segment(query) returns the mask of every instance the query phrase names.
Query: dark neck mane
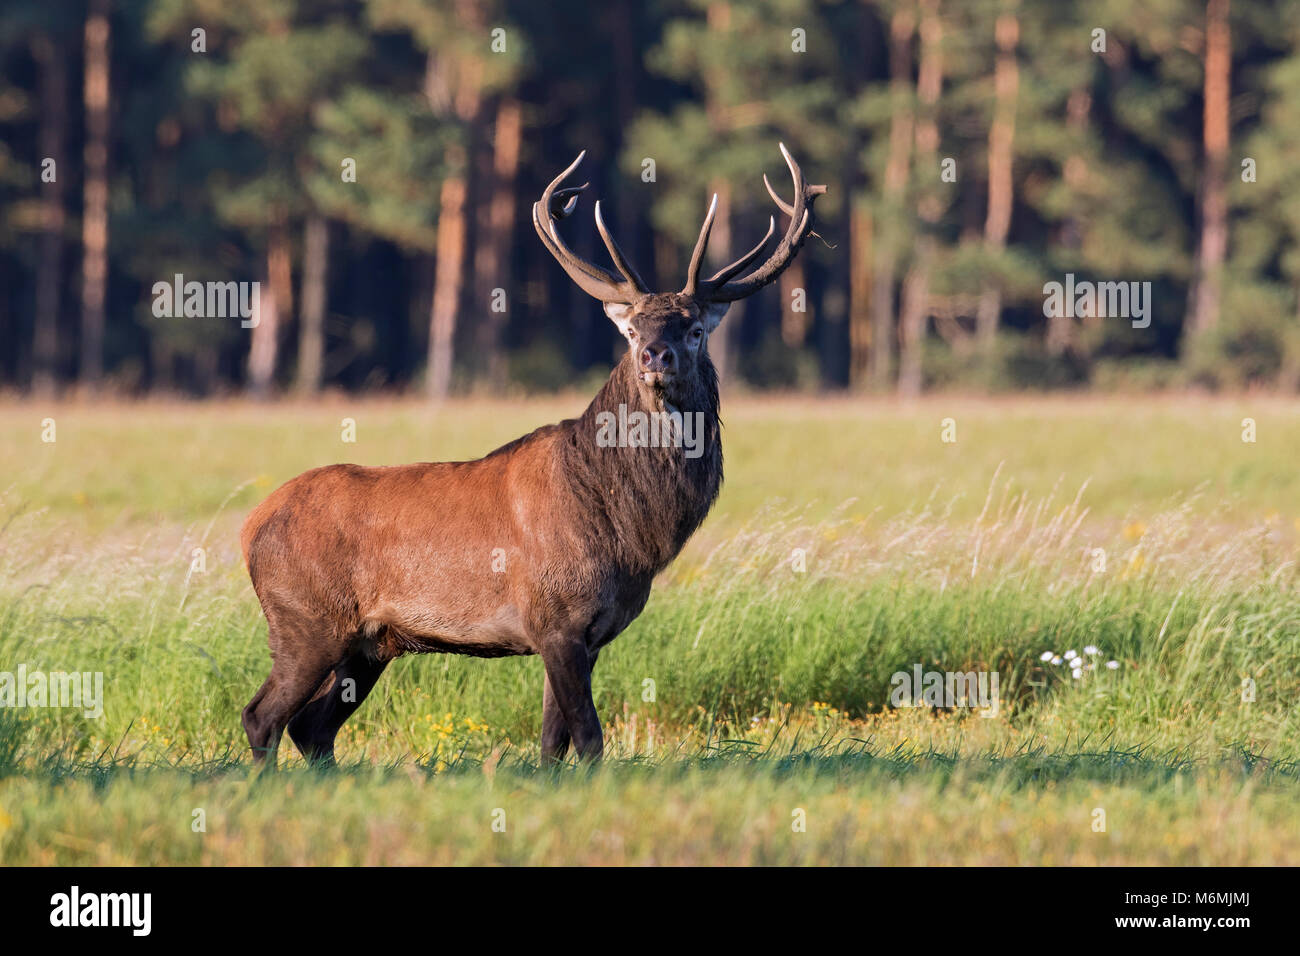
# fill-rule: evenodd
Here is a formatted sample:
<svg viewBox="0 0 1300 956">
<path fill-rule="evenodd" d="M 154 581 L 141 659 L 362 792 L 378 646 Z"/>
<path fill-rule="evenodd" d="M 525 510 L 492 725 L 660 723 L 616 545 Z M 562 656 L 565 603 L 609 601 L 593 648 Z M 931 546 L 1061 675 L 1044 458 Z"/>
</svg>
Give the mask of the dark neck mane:
<svg viewBox="0 0 1300 956">
<path fill-rule="evenodd" d="M 562 470 L 577 501 L 577 517 L 592 554 L 610 561 L 626 572 L 653 576 L 673 559 L 702 522 L 716 499 L 722 479 L 722 460 L 716 371 L 706 355 L 700 357 L 701 364 L 694 393 L 680 399 L 681 417 L 692 416 L 691 444 L 700 450 L 699 457 L 687 457 L 688 448 L 670 442 L 668 447 L 603 447 L 598 439 L 603 424 L 623 420 L 634 412 L 663 413 L 646 401 L 635 377 L 629 356 L 625 355 L 581 417 L 568 423 L 570 434 L 562 446 Z"/>
</svg>

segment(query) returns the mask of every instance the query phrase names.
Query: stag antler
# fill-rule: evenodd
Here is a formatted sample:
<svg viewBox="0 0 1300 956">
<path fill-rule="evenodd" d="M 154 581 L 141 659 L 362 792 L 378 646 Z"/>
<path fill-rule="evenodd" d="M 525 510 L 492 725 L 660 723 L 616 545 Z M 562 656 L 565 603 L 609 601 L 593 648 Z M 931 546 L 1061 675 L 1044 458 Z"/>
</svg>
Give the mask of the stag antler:
<svg viewBox="0 0 1300 956">
<path fill-rule="evenodd" d="M 716 211 L 717 199 L 715 195 L 699 235 L 690 263 L 686 285 L 682 292 L 701 301 L 728 302 L 747 297 L 773 281 L 789 266 L 801 245 L 812 232 L 811 226 L 814 199 L 826 191 L 826 185 L 808 185 L 800 169 L 782 142 L 780 150 L 790 170 L 794 184 L 795 200 L 793 205 L 786 204 L 775 192 L 764 175 L 764 181 L 769 193 L 782 211 L 792 218 L 788 229 L 772 256 L 760 267 L 743 278 L 732 280 L 759 256 L 774 233 L 774 217 L 770 219 L 768 232 L 761 242 L 739 259 L 720 270 L 707 280 L 700 281 L 699 275 Z"/>
<path fill-rule="evenodd" d="M 595 219 L 598 230 L 622 279 L 601 267 L 580 258 L 567 247 L 556 230 L 555 223 L 571 214 L 576 208 L 579 195 L 588 187 L 589 182 L 577 187 L 556 188 L 574 172 L 585 156 L 585 149 L 573 163 L 550 183 L 532 210 L 533 223 L 544 245 L 556 259 L 573 281 L 589 294 L 600 301 L 629 304 L 648 293 L 648 289 L 604 224 L 599 201 L 595 203 Z"/>
</svg>

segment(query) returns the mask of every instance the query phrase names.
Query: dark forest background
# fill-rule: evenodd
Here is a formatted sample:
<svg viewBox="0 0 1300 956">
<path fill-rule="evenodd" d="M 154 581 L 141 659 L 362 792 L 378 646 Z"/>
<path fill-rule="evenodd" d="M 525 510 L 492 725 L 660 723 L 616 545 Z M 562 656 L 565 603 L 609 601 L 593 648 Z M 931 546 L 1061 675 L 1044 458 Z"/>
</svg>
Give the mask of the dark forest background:
<svg viewBox="0 0 1300 956">
<path fill-rule="evenodd" d="M 815 238 L 777 284 L 733 308 L 709 346 L 727 379 L 755 387 L 914 393 L 930 388 L 1300 387 L 1300 6 L 1278 0 L 1000 0 L 534 1 L 530 0 L 6 0 L 0 16 L 0 384 L 9 391 L 214 394 L 377 389 L 446 393 L 559 388 L 604 375 L 618 346 L 612 325 L 548 256 L 530 227 L 530 204 L 582 148 L 591 191 L 562 230 L 579 254 L 604 262 L 591 214 L 595 197 L 631 259 L 664 290 L 677 290 L 711 193 L 721 202 L 710 253 L 721 264 L 753 245 L 774 210 L 760 176 L 790 192 L 777 141 L 785 142 L 813 182 L 826 183 Z M 229 318 L 156 318 L 151 287 L 178 274 L 195 281 L 260 281 L 263 301 L 256 330 Z M 1043 284 L 1065 277 L 1152 282 L 1151 326 L 1097 316 L 1045 318 Z"/>
</svg>

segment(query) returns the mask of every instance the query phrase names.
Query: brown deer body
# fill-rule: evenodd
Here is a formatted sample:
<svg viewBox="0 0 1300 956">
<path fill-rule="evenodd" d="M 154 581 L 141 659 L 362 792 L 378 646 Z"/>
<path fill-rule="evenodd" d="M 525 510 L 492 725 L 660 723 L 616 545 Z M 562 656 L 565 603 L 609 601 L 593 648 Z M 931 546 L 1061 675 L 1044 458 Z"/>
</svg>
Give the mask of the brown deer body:
<svg viewBox="0 0 1300 956">
<path fill-rule="evenodd" d="M 806 185 L 794 161 L 785 154 L 795 180 L 795 204 L 778 203 L 793 219 L 773 257 L 747 278 L 727 282 L 761 253 L 768 240 L 706 282 L 697 276 L 714 214 L 710 208 L 683 293 L 651 294 L 624 259 L 596 211 L 597 225 L 623 278 L 575 258 L 555 232 L 554 221 L 572 213 L 579 189 L 556 189 L 578 162 L 549 185 L 532 216 L 540 238 L 574 280 L 601 301 L 631 346 L 582 417 L 541 428 L 475 461 L 372 468 L 341 464 L 308 471 L 278 489 L 247 518 L 240 537 L 244 558 L 269 626 L 272 672 L 244 711 L 243 722 L 256 760 L 273 759 L 285 727 L 305 757 L 332 761 L 336 733 L 373 687 L 389 661 L 405 652 L 447 652 L 487 657 L 538 653 L 544 665 L 542 757 L 547 763 L 562 759 L 571 741 L 581 757 L 599 758 L 603 745 L 601 724 L 591 697 L 591 675 L 598 652 L 642 612 L 654 577 L 674 558 L 708 513 L 722 482 L 717 381 L 705 341 L 730 303 L 779 276 L 811 230 L 811 200 L 825 188 Z M 675 423 L 675 442 L 608 441 L 610 425 L 639 413 Z M 699 423 L 687 448 L 681 415 Z"/>
</svg>

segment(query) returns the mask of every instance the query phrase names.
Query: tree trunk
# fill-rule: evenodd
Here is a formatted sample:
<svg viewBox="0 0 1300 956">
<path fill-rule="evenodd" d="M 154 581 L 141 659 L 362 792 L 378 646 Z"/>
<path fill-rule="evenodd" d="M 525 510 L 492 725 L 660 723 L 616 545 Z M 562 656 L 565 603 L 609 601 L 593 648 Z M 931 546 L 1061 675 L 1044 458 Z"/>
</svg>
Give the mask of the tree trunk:
<svg viewBox="0 0 1300 956">
<path fill-rule="evenodd" d="M 1300 389 L 1300 344 L 1293 336 L 1286 339 L 1277 381 L 1278 390 L 1286 394 L 1293 394 Z M 1296 318 L 1300 323 L 1300 286 L 1294 289 L 1297 306 L 1297 313 Z"/>
<path fill-rule="evenodd" d="M 430 398 L 441 401 L 450 391 L 456 321 L 460 297 L 465 256 L 466 234 L 465 202 L 467 189 L 464 171 L 465 158 L 463 149 L 458 145 L 448 146 L 447 159 L 448 173 L 441 186 L 437 233 L 435 277 L 430 316 L 427 392 Z"/>
<path fill-rule="evenodd" d="M 1063 221 L 1062 234 L 1072 237 L 1068 242 L 1081 243 L 1088 226 L 1088 201 L 1086 195 L 1089 176 L 1087 161 L 1079 152 L 1073 152 L 1064 160 L 1063 177 L 1070 194 L 1072 211 Z M 1059 357 L 1072 348 L 1086 354 L 1085 338 L 1080 337 L 1076 342 L 1073 321 L 1063 308 L 1047 318 L 1046 349 L 1050 356 Z M 1073 141 L 1081 139 L 1088 124 L 1092 101 L 1091 94 L 1085 86 L 1074 88 L 1067 99 L 1066 124 Z"/>
<path fill-rule="evenodd" d="M 721 268 L 734 259 L 732 254 L 731 198 L 730 186 L 726 180 L 718 179 L 711 184 L 711 192 L 718 196 L 718 205 L 710 238 L 707 256 L 712 259 L 715 267 Z M 721 382 L 733 371 L 733 345 L 743 312 L 742 302 L 734 302 L 721 323 L 709 338 L 708 350 Z"/>
<path fill-rule="evenodd" d="M 308 216 L 305 228 L 301 317 L 296 388 L 299 393 L 310 395 L 319 392 L 322 384 L 325 341 L 324 328 L 327 305 L 328 277 L 329 227 L 327 220 L 317 212 Z"/>
<path fill-rule="evenodd" d="M 250 321 L 254 323 L 252 327 L 248 359 L 248 386 L 250 394 L 256 398 L 264 398 L 269 394 L 276 362 L 276 342 L 279 325 L 279 313 L 274 284 L 270 281 L 269 270 L 260 283 L 258 295 L 253 299 Z"/>
<path fill-rule="evenodd" d="M 900 395 L 908 397 L 919 395 L 923 384 L 922 358 L 928 315 L 929 282 L 937 247 L 933 232 L 942 212 L 942 203 L 937 193 L 938 171 L 936 163 L 939 140 L 936 109 L 942 86 L 942 24 L 938 14 L 939 0 L 922 0 L 920 28 L 921 41 L 917 83 L 917 91 L 920 113 L 916 128 L 916 157 L 923 184 L 918 200 L 917 213 L 920 229 L 912 266 L 904 283 L 900 322 L 900 363 L 898 389 Z"/>
<path fill-rule="evenodd" d="M 252 329 L 248 364 L 249 386 L 251 393 L 258 398 L 266 398 L 273 388 L 278 356 L 280 333 L 285 318 L 292 313 L 291 257 L 287 216 L 282 210 L 275 213 L 268 231 L 267 252 L 267 272 L 256 299 L 255 324 Z"/>
<path fill-rule="evenodd" d="M 995 35 L 998 52 L 995 74 L 995 108 L 988 141 L 988 206 L 984 232 L 985 250 L 991 261 L 1005 249 L 1013 205 L 1013 148 L 1018 91 L 1018 70 L 1016 52 L 1020 25 L 1013 12 L 1000 15 L 996 22 Z M 993 347 L 999 323 L 1002 304 L 1000 285 L 995 282 L 986 282 L 982 290 L 977 311 L 977 334 L 979 347 L 987 354 Z"/>
<path fill-rule="evenodd" d="M 923 386 L 922 355 L 927 322 L 926 302 L 929 292 L 929 275 L 934 255 L 934 239 L 929 235 L 918 238 L 913 264 L 903 281 L 900 322 L 900 353 L 898 387 L 899 395 L 910 398 L 919 395 Z"/>
<path fill-rule="evenodd" d="M 1227 198 L 1226 175 L 1229 128 L 1231 45 L 1229 18 L 1229 0 L 1208 0 L 1206 7 L 1203 137 L 1205 159 L 1200 191 L 1201 227 L 1197 268 L 1191 314 L 1186 325 L 1191 336 L 1199 336 L 1218 323 L 1222 291 L 1222 269 L 1227 247 Z"/>
<path fill-rule="evenodd" d="M 109 0 L 90 0 L 85 29 L 84 107 L 86 116 L 86 136 L 84 148 L 84 186 L 81 345 L 80 380 L 89 390 L 96 390 L 102 380 L 107 272 L 108 204 L 109 43 L 110 36 Z"/>
<path fill-rule="evenodd" d="M 780 294 L 781 338 L 786 346 L 795 349 L 802 348 L 806 341 L 808 330 L 813 320 L 813 314 L 810 310 L 811 306 L 807 291 L 802 259 L 797 259 L 779 276 Z M 797 290 L 803 290 L 803 306 L 805 311 L 799 312 L 794 309 L 794 295 Z"/>
<path fill-rule="evenodd" d="M 643 69 L 636 10 L 638 6 L 631 0 L 621 0 L 609 7 L 612 20 L 610 28 L 613 55 L 620 66 L 613 75 L 613 94 L 617 117 L 635 116 L 640 110 L 639 88 Z M 621 189 L 616 197 L 616 210 L 620 224 L 620 242 L 629 260 L 640 270 L 653 263 L 654 256 L 643 188 Z M 624 136 L 625 130 L 616 122 L 619 134 Z M 654 277 L 646 276 L 647 280 L 653 282 Z"/>
<path fill-rule="evenodd" d="M 522 126 L 522 109 L 518 99 L 506 96 L 497 105 L 492 151 L 493 155 L 491 181 L 486 185 L 490 198 L 485 206 L 487 217 L 480 230 L 476 250 L 475 266 L 476 288 L 474 310 L 478 322 L 476 339 L 490 383 L 497 389 L 504 385 L 506 369 L 504 350 L 508 313 L 496 311 L 494 288 L 507 289 L 507 309 L 511 301 L 510 291 L 518 292 L 520 284 L 510 282 L 507 275 L 514 217 L 514 194 L 519 162 Z"/>
<path fill-rule="evenodd" d="M 436 244 L 436 262 L 430 310 L 426 389 L 428 396 L 435 400 L 445 399 L 449 393 L 453 368 L 457 317 L 462 300 L 469 241 L 469 224 L 466 210 L 469 186 L 469 165 L 482 117 L 482 63 L 471 54 L 455 61 L 452 110 L 465 132 L 467 145 L 454 141 L 447 146 L 445 154 L 446 175 L 441 186 Z M 436 115 L 439 110 L 440 97 L 437 90 L 442 72 L 439 56 L 431 48 L 426 60 L 425 95 Z M 455 6 L 460 23 L 468 31 L 482 26 L 482 10 L 469 0 L 458 0 Z"/>
<path fill-rule="evenodd" d="M 63 179 L 67 174 L 64 152 L 67 127 L 67 55 L 48 36 L 41 36 L 33 44 L 33 53 L 40 67 L 40 138 L 41 160 L 49 158 L 55 161 L 55 181 L 41 184 L 41 238 L 36 280 L 36 305 L 34 321 L 32 388 L 37 396 L 45 398 L 53 394 L 57 388 L 59 350 L 58 345 L 62 285 L 63 233 L 65 223 Z"/>
<path fill-rule="evenodd" d="M 872 255 L 872 220 L 870 211 L 864 204 L 855 204 L 850 215 L 850 255 L 849 259 L 850 281 L 850 308 L 849 329 L 850 351 L 849 383 L 851 389 L 862 389 L 869 380 L 869 363 L 873 344 L 870 317 L 870 305 L 873 289 L 871 265 Z"/>
<path fill-rule="evenodd" d="M 735 259 L 732 250 L 731 189 L 726 179 L 716 178 L 710 182 L 710 192 L 718 196 L 718 205 L 709 244 L 708 256 L 718 268 Z M 744 309 L 743 303 L 735 302 L 731 307 L 719 326 L 710 337 L 708 349 L 721 382 L 731 375 L 734 363 L 733 348 Z M 705 86 L 708 98 L 705 110 L 711 132 L 718 137 L 727 136 L 729 123 L 722 104 L 717 100 L 717 90 L 724 85 L 718 81 L 718 71 L 729 69 L 724 65 L 709 63 L 705 68 Z M 706 21 L 709 28 L 719 33 L 729 33 L 732 27 L 732 5 L 724 0 L 712 0 L 706 7 Z"/>
<path fill-rule="evenodd" d="M 890 66 L 891 111 L 888 158 L 884 183 L 885 209 L 880 219 L 880 240 L 876 245 L 872 294 L 870 310 L 872 352 L 870 370 L 871 385 L 877 389 L 887 388 L 893 375 L 895 334 L 895 276 L 899 239 L 898 220 L 901 210 L 896 201 L 906 187 L 914 132 L 911 102 L 911 46 L 916 17 L 910 8 L 898 9 L 891 19 Z"/>
</svg>

